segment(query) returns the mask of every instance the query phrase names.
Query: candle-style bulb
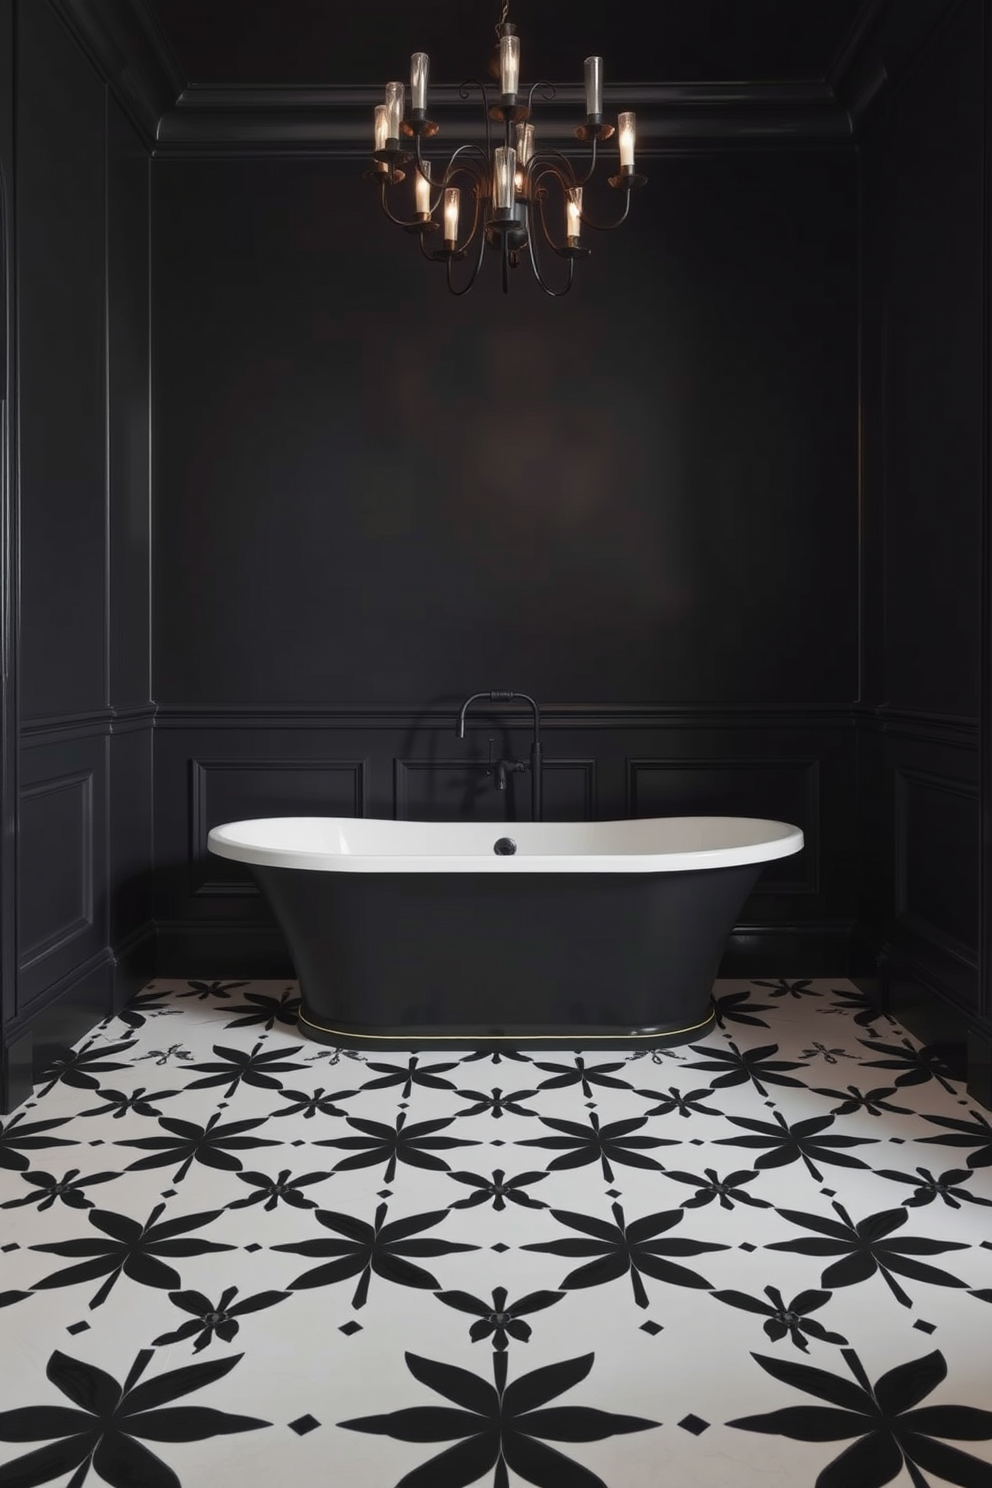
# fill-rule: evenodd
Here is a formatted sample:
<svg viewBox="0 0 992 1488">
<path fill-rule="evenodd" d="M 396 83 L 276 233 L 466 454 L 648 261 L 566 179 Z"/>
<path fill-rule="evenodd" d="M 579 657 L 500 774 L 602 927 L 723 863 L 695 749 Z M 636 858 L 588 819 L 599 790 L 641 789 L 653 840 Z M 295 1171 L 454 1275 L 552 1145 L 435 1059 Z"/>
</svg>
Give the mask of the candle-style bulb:
<svg viewBox="0 0 992 1488">
<path fill-rule="evenodd" d="M 415 172 L 415 209 L 418 215 L 425 218 L 430 216 L 431 210 L 431 163 L 426 161 L 419 164 Z"/>
<path fill-rule="evenodd" d="M 501 93 L 503 97 L 516 96 L 519 87 L 520 43 L 519 35 L 508 31 L 500 36 L 499 43 L 500 75 Z"/>
<path fill-rule="evenodd" d="M 388 110 L 386 104 L 382 103 L 376 106 L 374 110 L 374 129 L 375 151 L 385 150 L 388 137 Z"/>
<path fill-rule="evenodd" d="M 444 200 L 444 228 L 445 246 L 453 251 L 457 243 L 460 211 L 460 188 L 449 187 L 445 189 Z"/>
<path fill-rule="evenodd" d="M 429 58 L 427 53 L 417 52 L 411 55 L 410 85 L 411 93 L 411 107 L 413 111 L 426 112 L 427 104 L 427 93 L 429 70 Z"/>
<path fill-rule="evenodd" d="M 578 246 L 581 229 L 581 218 L 583 191 L 581 186 L 569 187 L 566 204 L 566 237 L 569 248 Z"/>
<path fill-rule="evenodd" d="M 598 56 L 592 56 L 585 59 L 584 65 L 585 81 L 586 112 L 587 118 L 594 117 L 599 118 L 602 114 L 603 102 L 602 95 L 603 73 L 603 58 Z"/>
<path fill-rule="evenodd" d="M 386 83 L 385 100 L 385 105 L 387 112 L 387 126 L 388 138 L 398 140 L 400 135 L 400 128 L 404 112 L 405 84 L 395 81 Z"/>
<path fill-rule="evenodd" d="M 515 138 L 518 169 L 526 168 L 533 154 L 534 146 L 534 126 L 530 123 L 518 123 L 515 127 Z"/>
<path fill-rule="evenodd" d="M 510 209 L 514 206 L 515 194 L 516 149 L 507 147 L 497 147 L 494 152 L 494 172 L 493 189 L 494 205 L 497 210 Z"/>
<path fill-rule="evenodd" d="M 636 120 L 634 112 L 625 112 L 618 115 L 618 133 L 619 155 L 621 169 L 627 168 L 632 170 L 634 163 L 635 129 Z"/>
</svg>

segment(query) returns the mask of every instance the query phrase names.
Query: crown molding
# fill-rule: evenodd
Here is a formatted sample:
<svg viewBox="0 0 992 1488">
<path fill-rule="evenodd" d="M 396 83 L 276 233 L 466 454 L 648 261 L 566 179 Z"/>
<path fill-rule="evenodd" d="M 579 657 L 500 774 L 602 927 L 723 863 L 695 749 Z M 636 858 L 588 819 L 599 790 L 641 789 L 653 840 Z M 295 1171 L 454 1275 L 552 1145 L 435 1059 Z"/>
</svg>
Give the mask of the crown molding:
<svg viewBox="0 0 992 1488">
<path fill-rule="evenodd" d="M 147 0 L 47 0 L 103 75 L 152 153 L 158 157 L 319 155 L 361 159 L 369 153 L 371 109 L 381 98 L 381 85 L 296 86 L 192 84 L 186 79 Z M 607 113 L 630 107 L 638 112 L 638 153 L 646 157 L 684 151 L 733 148 L 852 147 L 874 102 L 890 80 L 908 71 L 939 24 L 963 0 L 866 0 L 821 81 L 767 82 L 627 83 L 606 88 Z M 447 137 L 460 142 L 483 142 L 486 129 L 478 95 L 463 98 L 457 85 L 432 88 L 431 106 Z M 542 130 L 568 154 L 581 150 L 571 133 L 584 111 L 583 88 L 566 84 L 549 100 L 538 98 Z"/>
<path fill-rule="evenodd" d="M 921 56 L 935 32 L 963 0 L 868 0 L 831 63 L 826 80 L 839 103 L 848 112 L 853 136 L 858 139 L 875 102 L 883 91 L 906 76 Z"/>
<path fill-rule="evenodd" d="M 187 84 L 166 43 L 142 0 L 47 0 L 50 5 L 107 82 L 110 89 L 149 149 L 153 147 L 161 118 L 174 104 Z"/>
<path fill-rule="evenodd" d="M 161 120 L 155 148 L 156 155 L 296 154 L 315 153 L 353 158 L 369 155 L 372 111 L 382 94 L 381 84 L 363 86 L 187 86 Z M 813 81 L 792 83 L 635 83 L 607 88 L 604 98 L 606 114 L 628 107 L 638 112 L 638 153 L 645 156 L 736 141 L 774 145 L 850 142 L 850 119 L 826 82 Z M 485 119 L 477 89 L 466 98 L 457 86 L 436 86 L 431 90 L 431 111 L 446 137 L 459 142 L 485 142 Z M 585 150 L 572 139 L 573 126 L 584 117 L 584 93 L 580 86 L 557 87 L 553 99 L 536 98 L 535 109 L 542 135 L 567 151 Z"/>
</svg>

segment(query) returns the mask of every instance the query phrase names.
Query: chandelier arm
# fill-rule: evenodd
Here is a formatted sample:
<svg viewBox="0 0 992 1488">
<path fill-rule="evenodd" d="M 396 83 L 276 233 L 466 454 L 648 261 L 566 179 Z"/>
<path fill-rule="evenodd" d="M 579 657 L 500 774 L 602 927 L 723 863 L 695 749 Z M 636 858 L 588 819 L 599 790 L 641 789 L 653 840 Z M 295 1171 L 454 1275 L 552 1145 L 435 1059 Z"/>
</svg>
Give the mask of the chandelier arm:
<svg viewBox="0 0 992 1488">
<path fill-rule="evenodd" d="M 624 193 L 626 199 L 623 212 L 617 220 L 611 223 L 598 223 L 588 217 L 584 211 L 580 214 L 582 223 L 598 231 L 612 231 L 622 225 L 628 217 L 632 192 L 627 189 Z"/>
<path fill-rule="evenodd" d="M 569 258 L 567 277 L 563 287 L 559 289 L 552 288 L 543 277 L 535 248 L 535 235 L 531 232 L 528 236 L 528 246 L 532 270 L 537 281 L 543 292 L 551 297 L 558 298 L 562 297 L 568 293 L 572 286 L 574 277 L 574 260 Z M 547 239 L 546 227 L 544 229 L 543 207 L 541 213 L 543 230 Z"/>
<path fill-rule="evenodd" d="M 565 190 L 566 184 L 556 167 L 547 167 L 536 177 L 535 184 L 534 199 L 537 203 L 540 219 L 542 232 L 545 240 L 555 253 L 560 253 L 560 248 L 553 237 L 548 227 L 545 213 L 544 202 L 547 192 L 538 186 L 544 175 L 552 175 Z"/>
<path fill-rule="evenodd" d="M 473 87 L 477 87 L 480 91 L 486 135 L 486 151 L 487 159 L 492 159 L 492 131 L 488 108 L 488 92 L 486 84 L 477 78 L 471 78 L 460 84 L 459 95 L 463 100 L 467 100 Z"/>
<path fill-rule="evenodd" d="M 593 135 L 591 142 L 591 154 L 589 167 L 585 174 L 580 178 L 576 179 L 575 184 L 584 187 L 592 178 L 596 170 L 598 162 L 598 140 L 596 135 Z"/>
<path fill-rule="evenodd" d="M 557 91 L 554 85 L 547 81 L 542 79 L 534 83 L 529 90 L 528 95 L 527 110 L 529 115 L 532 112 L 534 95 L 536 91 L 541 90 L 542 98 L 549 102 L 557 96 Z"/>
<path fill-rule="evenodd" d="M 483 233 L 480 237 L 480 248 L 473 269 L 467 282 L 460 288 L 455 288 L 452 269 L 453 258 L 449 257 L 447 261 L 447 287 L 450 293 L 457 297 L 467 294 L 474 286 L 478 278 L 482 263 L 485 244 L 485 238 Z"/>
<path fill-rule="evenodd" d="M 412 221 L 405 220 L 398 217 L 392 212 L 387 203 L 386 196 L 386 188 L 387 184 L 384 178 L 380 184 L 380 202 L 383 212 L 391 222 L 402 227 L 411 227 L 416 225 L 416 219 Z"/>
</svg>

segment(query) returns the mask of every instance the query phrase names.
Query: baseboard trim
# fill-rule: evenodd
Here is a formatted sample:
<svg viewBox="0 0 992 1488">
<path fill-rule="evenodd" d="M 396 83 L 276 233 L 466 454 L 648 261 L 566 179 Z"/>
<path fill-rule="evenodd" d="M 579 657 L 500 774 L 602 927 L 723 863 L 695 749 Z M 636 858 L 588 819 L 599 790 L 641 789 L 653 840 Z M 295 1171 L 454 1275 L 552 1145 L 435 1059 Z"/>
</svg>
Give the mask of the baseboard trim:
<svg viewBox="0 0 992 1488">
<path fill-rule="evenodd" d="M 110 948 L 106 947 L 45 991 L 43 1005 L 33 1007 L 30 1015 L 10 1022 L 3 1030 L 0 1040 L 0 1111 L 6 1114 L 31 1096 L 33 1085 L 50 1063 L 55 1053 L 72 1045 L 114 1010 L 115 958 Z"/>
<path fill-rule="evenodd" d="M 118 1011 L 155 976 L 157 965 L 157 935 L 154 921 L 148 920 L 119 942 L 114 951 L 115 964 L 113 1002 L 114 1011 Z"/>
<path fill-rule="evenodd" d="M 880 959 L 879 968 L 883 1007 L 923 1043 L 936 1049 L 954 1077 L 965 1081 L 969 1095 L 982 1106 L 992 1110 L 992 1034 L 984 1020 L 966 1012 L 955 1002 L 953 992 L 895 943 L 890 941 L 885 944 Z"/>
</svg>

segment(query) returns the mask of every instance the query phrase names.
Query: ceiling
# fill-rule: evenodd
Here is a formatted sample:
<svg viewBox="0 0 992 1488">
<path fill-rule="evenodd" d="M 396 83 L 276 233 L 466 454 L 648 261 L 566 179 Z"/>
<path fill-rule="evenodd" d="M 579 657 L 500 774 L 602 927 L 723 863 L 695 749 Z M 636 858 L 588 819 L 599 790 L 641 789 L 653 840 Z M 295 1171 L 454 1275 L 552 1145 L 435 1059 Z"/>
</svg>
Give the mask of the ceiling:
<svg viewBox="0 0 992 1488">
<path fill-rule="evenodd" d="M 452 85 L 482 73 L 491 50 L 500 8 L 494 0 L 360 0 L 346 6 L 341 0 L 143 0 L 186 83 L 205 85 L 359 85 L 408 76 L 410 52 L 423 49 L 431 55 L 431 80 Z M 860 15 L 873 0 L 641 0 L 637 7 L 604 0 L 511 0 L 509 16 L 522 34 L 522 78 L 580 83 L 584 56 L 603 54 L 606 83 L 731 81 L 776 82 L 825 78 Z"/>
</svg>

